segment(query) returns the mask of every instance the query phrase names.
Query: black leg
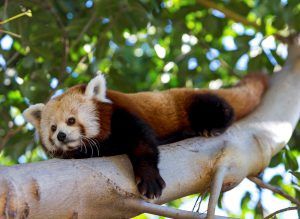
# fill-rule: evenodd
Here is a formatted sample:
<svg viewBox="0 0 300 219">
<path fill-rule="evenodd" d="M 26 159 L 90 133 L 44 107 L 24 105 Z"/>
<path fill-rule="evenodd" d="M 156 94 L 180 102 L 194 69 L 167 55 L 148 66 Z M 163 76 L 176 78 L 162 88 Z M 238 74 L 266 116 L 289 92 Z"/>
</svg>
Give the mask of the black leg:
<svg viewBox="0 0 300 219">
<path fill-rule="evenodd" d="M 126 110 L 120 109 L 116 109 L 113 115 L 112 122 L 112 138 L 115 146 L 119 151 L 127 154 L 132 164 L 138 188 L 139 192 L 146 197 L 151 199 L 160 196 L 164 187 L 165 187 L 165 183 L 159 173 L 158 165 L 159 157 L 159 152 L 157 146 L 157 141 L 156 136 L 154 132 L 150 126 L 137 116 L 132 114 Z"/>
<path fill-rule="evenodd" d="M 128 154 L 132 164 L 136 180 L 139 192 L 143 195 L 150 199 L 157 198 L 161 196 L 163 188 L 165 187 L 165 183 L 160 174 L 157 166 L 158 164 L 158 156 L 159 156 L 157 148 L 152 146 L 152 147 L 146 144 L 139 144 L 132 152 Z"/>
</svg>

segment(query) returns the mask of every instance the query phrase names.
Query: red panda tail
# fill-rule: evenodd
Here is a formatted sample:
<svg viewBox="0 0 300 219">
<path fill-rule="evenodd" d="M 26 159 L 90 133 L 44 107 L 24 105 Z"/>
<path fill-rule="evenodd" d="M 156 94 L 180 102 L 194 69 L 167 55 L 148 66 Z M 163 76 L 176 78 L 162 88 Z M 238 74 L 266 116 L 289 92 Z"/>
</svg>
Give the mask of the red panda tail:
<svg viewBox="0 0 300 219">
<path fill-rule="evenodd" d="M 229 89 L 224 89 L 216 90 L 213 92 L 225 99 L 233 108 L 235 112 L 235 119 L 237 120 L 247 115 L 251 112 L 258 106 L 261 101 L 262 97 L 266 90 L 268 86 L 268 76 L 264 74 L 260 73 L 252 73 L 243 78 L 237 85 Z"/>
</svg>

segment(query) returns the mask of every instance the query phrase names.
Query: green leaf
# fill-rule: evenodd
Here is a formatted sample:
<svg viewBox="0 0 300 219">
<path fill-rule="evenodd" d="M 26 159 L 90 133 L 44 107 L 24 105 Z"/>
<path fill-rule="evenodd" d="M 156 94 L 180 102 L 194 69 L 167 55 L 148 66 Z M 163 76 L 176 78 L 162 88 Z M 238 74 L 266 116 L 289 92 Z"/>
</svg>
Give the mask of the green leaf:
<svg viewBox="0 0 300 219">
<path fill-rule="evenodd" d="M 291 174 L 295 176 L 299 181 L 300 179 L 300 172 L 296 171 L 290 171 Z"/>
<path fill-rule="evenodd" d="M 273 176 L 269 183 L 270 184 L 274 186 L 277 186 L 281 184 L 283 180 L 283 177 L 280 175 L 277 175 Z"/>
</svg>

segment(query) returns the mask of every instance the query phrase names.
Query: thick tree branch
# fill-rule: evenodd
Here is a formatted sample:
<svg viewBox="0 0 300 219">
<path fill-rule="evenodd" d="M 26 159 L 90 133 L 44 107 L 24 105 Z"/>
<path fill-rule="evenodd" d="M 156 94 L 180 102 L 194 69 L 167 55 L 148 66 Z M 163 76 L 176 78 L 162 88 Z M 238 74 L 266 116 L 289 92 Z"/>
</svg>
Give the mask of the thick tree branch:
<svg viewBox="0 0 300 219">
<path fill-rule="evenodd" d="M 220 136 L 212 138 L 194 138 L 159 147 L 161 156 L 159 167 L 161 174 L 167 185 L 160 199 L 153 200 L 151 205 L 141 200 L 135 184 L 131 163 L 125 155 L 121 156 L 75 160 L 64 160 L 54 159 L 42 162 L 16 166 L 0 169 L 0 216 L 39 218 L 46 216 L 50 218 L 68 218 L 72 217 L 87 218 L 128 218 L 144 212 L 161 214 L 162 207 L 154 205 L 165 203 L 190 194 L 205 192 L 210 186 L 213 193 L 209 209 L 215 209 L 215 200 L 218 199 L 219 190 L 226 191 L 240 183 L 244 178 L 256 175 L 267 167 L 272 157 L 284 147 L 290 138 L 300 116 L 300 49 L 299 44 L 295 44 L 288 49 L 290 53 L 287 63 L 279 73 L 274 75 L 271 85 L 261 104 L 252 114 L 230 127 L 227 132 Z M 195 213 L 189 213 L 163 208 L 171 215 L 185 213 L 193 217 Z M 225 168 L 225 174 L 220 174 L 220 169 Z M 209 211 L 207 217 L 212 217 L 213 211 Z"/>
</svg>

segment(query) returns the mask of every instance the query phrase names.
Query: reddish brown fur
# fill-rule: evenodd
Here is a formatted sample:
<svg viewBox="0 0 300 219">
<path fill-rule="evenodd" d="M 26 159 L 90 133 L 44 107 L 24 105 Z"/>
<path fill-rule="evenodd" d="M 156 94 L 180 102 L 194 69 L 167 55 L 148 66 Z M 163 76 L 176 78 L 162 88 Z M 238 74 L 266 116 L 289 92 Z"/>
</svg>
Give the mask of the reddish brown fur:
<svg viewBox="0 0 300 219">
<path fill-rule="evenodd" d="M 101 140 L 103 140 L 107 138 L 110 134 L 111 130 L 111 122 L 112 108 L 111 104 L 103 103 L 98 101 L 94 101 L 94 102 L 97 106 L 98 113 L 98 117 L 100 121 L 100 128 L 101 130 L 98 136 L 96 137 L 99 138 Z"/>
<path fill-rule="evenodd" d="M 121 92 L 110 90 L 107 91 L 107 97 L 113 102 L 115 106 L 123 108 L 136 115 L 137 115 L 150 125 L 154 130 L 159 138 L 163 138 L 167 136 L 171 133 L 175 133 L 184 129 L 188 129 L 189 125 L 187 110 L 193 95 L 198 94 L 203 94 L 207 93 L 216 94 L 224 99 L 233 107 L 235 114 L 235 119 L 237 120 L 242 118 L 251 112 L 260 102 L 261 98 L 267 87 L 268 83 L 267 76 L 262 74 L 249 74 L 244 78 L 235 86 L 229 89 L 221 89 L 215 90 L 203 89 L 195 90 L 197 89 L 177 88 L 159 92 L 143 92 L 126 94 Z M 100 139 L 104 139 L 110 135 L 110 121 L 112 110 L 112 106 L 111 104 L 94 101 L 96 102 L 101 126 Z M 66 95 L 70 93 L 83 93 L 85 89 L 86 85 L 78 85 L 71 88 L 65 93 L 58 97 L 58 99 L 62 99 Z"/>
<path fill-rule="evenodd" d="M 238 120 L 250 113 L 260 102 L 262 96 L 267 87 L 267 77 L 262 74 L 251 74 L 247 76 L 239 83 L 235 86 L 229 89 L 210 90 L 206 89 L 200 89 L 200 90 L 181 88 L 172 89 L 160 92 L 143 92 L 128 94 L 110 90 L 107 91 L 107 96 L 114 104 L 127 110 L 139 116 L 153 128 L 159 137 L 163 137 L 181 130 L 187 128 L 189 125 L 187 110 L 193 95 L 201 93 L 201 94 L 208 93 L 216 94 L 226 100 L 233 108 L 235 112 L 235 119 Z"/>
</svg>

